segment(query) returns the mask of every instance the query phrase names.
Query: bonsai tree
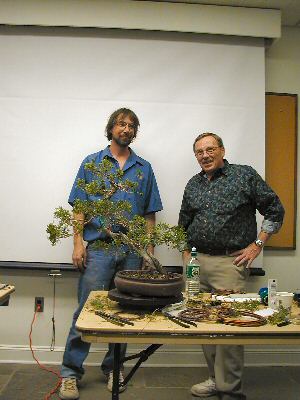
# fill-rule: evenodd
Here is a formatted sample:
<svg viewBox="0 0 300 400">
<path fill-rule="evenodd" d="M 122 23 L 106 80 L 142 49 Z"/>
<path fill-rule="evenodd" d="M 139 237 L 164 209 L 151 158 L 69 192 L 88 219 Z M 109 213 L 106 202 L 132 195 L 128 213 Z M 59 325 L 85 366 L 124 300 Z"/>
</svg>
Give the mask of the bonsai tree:
<svg viewBox="0 0 300 400">
<path fill-rule="evenodd" d="M 124 173 L 119 169 L 113 170 L 113 165 L 109 160 L 105 159 L 99 165 L 93 161 L 86 164 L 85 168 L 92 173 L 94 178 L 90 183 L 85 183 L 83 179 L 78 179 L 77 186 L 89 195 L 96 196 L 97 200 L 76 200 L 73 206 L 73 212 L 62 207 L 55 208 L 54 217 L 55 222 L 48 225 L 47 228 L 48 237 L 52 245 L 56 245 L 61 239 L 72 236 L 73 232 L 78 233 L 82 233 L 85 225 L 94 218 L 99 218 L 101 223 L 101 230 L 105 232 L 107 236 L 111 238 L 111 243 L 107 243 L 99 240 L 95 242 L 94 246 L 100 248 L 100 247 L 109 249 L 112 245 L 117 246 L 125 244 L 135 252 L 145 261 L 143 265 L 153 272 L 164 273 L 162 265 L 152 253 L 148 250 L 151 245 L 154 246 L 164 244 L 171 248 L 176 248 L 181 251 L 185 248 L 186 236 L 182 227 L 174 226 L 161 222 L 157 224 L 152 230 L 148 230 L 145 218 L 140 216 L 135 216 L 130 219 L 131 204 L 127 201 L 112 201 L 113 194 L 118 191 L 137 192 L 137 188 L 138 184 L 123 177 Z M 77 214 L 84 214 L 86 220 L 80 221 L 73 217 Z M 112 232 L 112 226 L 117 224 L 120 228 L 118 232 Z M 138 178 L 142 176 L 141 170 L 138 174 Z M 137 193 L 142 196 L 142 193 Z"/>
</svg>

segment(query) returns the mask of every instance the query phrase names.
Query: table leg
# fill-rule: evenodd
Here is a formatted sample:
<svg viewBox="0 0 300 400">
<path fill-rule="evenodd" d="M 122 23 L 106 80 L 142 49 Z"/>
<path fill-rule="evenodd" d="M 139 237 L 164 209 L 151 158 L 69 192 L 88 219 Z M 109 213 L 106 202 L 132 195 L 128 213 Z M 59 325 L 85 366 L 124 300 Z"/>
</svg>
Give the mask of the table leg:
<svg viewBox="0 0 300 400">
<path fill-rule="evenodd" d="M 0 306 L 7 306 L 9 305 L 10 295 L 9 295 L 2 297 L 0 300 Z"/>
<path fill-rule="evenodd" d="M 114 347 L 114 356 L 113 375 L 113 381 L 112 396 L 112 400 L 119 400 L 119 384 L 120 364 L 120 350 L 121 346 L 120 343 L 116 343 Z"/>
<path fill-rule="evenodd" d="M 124 380 L 124 385 L 126 385 L 135 373 L 142 363 L 146 361 L 149 357 L 151 355 L 159 348 L 163 345 L 159 344 L 152 344 L 146 349 L 140 352 L 140 353 L 125 357 L 123 360 L 123 362 L 137 358 L 139 358 L 138 362 L 135 365 L 131 370 L 126 376 Z"/>
</svg>

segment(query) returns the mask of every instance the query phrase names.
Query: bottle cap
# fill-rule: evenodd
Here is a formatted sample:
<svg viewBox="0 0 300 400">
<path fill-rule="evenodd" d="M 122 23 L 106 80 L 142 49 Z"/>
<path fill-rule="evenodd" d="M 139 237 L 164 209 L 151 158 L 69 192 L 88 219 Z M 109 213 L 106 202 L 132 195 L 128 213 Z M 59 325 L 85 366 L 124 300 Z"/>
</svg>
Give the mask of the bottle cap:
<svg viewBox="0 0 300 400">
<path fill-rule="evenodd" d="M 195 247 L 192 247 L 191 254 L 192 257 L 197 257 L 197 251 Z"/>
</svg>

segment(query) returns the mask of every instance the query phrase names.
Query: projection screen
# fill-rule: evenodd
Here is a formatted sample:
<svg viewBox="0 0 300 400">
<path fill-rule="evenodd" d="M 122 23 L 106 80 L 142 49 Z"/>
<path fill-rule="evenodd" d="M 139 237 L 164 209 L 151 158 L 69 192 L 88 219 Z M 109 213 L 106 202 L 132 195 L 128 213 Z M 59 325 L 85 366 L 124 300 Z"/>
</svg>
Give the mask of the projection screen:
<svg viewBox="0 0 300 400">
<path fill-rule="evenodd" d="M 32 28 L 6 29 L 2 27 L 0 31 L 1 62 L 0 91 L 1 148 L 0 153 L 1 177 L 1 261 L 57 263 L 71 263 L 72 239 L 65 240 L 55 247 L 50 246 L 46 233 L 46 225 L 51 222 L 54 209 L 59 205 L 67 206 L 67 199 L 76 173 L 83 158 L 105 147 L 108 143 L 104 135 L 104 128 L 110 114 L 117 108 L 125 106 L 133 109 L 140 118 L 141 126 L 138 136 L 132 147 L 140 156 L 150 161 L 155 172 L 164 206 L 164 210 L 158 214 L 157 219 L 176 225 L 185 183 L 200 170 L 192 151 L 192 143 L 198 134 L 205 131 L 217 132 L 224 140 L 227 159 L 232 162 L 252 165 L 264 176 L 264 39 L 256 39 L 173 33 L 55 28 Z M 163 264 L 170 265 L 181 265 L 179 252 L 162 247 L 155 249 Z"/>
</svg>

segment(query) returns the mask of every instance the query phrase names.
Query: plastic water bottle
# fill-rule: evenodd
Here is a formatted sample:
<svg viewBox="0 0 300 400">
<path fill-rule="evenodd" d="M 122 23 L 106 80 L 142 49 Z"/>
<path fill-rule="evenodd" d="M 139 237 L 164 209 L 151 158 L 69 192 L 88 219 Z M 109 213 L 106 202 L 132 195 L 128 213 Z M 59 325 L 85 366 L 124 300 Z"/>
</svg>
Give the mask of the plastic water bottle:
<svg viewBox="0 0 300 400">
<path fill-rule="evenodd" d="M 195 295 L 199 294 L 200 288 L 200 264 L 197 258 L 197 252 L 195 247 L 193 247 L 191 252 L 191 256 L 190 260 L 186 266 L 186 291 L 188 298 L 189 298 Z"/>
<path fill-rule="evenodd" d="M 278 308 L 277 299 L 276 301 L 277 285 L 277 279 L 268 279 L 268 307 L 272 309 L 277 310 Z"/>
</svg>

